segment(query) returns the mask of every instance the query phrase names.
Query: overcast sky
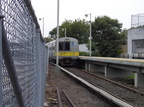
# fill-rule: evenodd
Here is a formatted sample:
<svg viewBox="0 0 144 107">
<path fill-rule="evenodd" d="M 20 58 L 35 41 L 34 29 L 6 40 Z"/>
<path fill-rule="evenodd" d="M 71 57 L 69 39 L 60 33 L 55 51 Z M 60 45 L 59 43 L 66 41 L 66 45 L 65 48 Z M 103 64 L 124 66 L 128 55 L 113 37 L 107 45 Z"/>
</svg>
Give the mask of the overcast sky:
<svg viewBox="0 0 144 107">
<path fill-rule="evenodd" d="M 89 17 L 86 18 L 85 15 L 91 13 L 92 15 L 92 21 L 94 21 L 95 17 L 100 16 L 106 15 L 113 19 L 118 19 L 120 23 L 123 23 L 123 28 L 125 28 L 129 29 L 131 26 L 131 15 L 135 15 L 140 13 L 144 13 L 144 0 L 59 0 L 60 2 L 60 11 L 59 26 L 65 19 L 70 20 L 79 19 L 84 19 L 89 20 Z M 50 31 L 55 27 L 57 26 L 57 0 L 31 0 L 36 15 L 38 19 L 40 18 L 44 18 L 44 34 L 45 37 L 48 36 L 49 31 Z M 43 21 L 39 21 L 39 23 L 41 27 L 42 30 L 43 28 L 42 29 L 43 22 L 42 24 Z"/>
</svg>

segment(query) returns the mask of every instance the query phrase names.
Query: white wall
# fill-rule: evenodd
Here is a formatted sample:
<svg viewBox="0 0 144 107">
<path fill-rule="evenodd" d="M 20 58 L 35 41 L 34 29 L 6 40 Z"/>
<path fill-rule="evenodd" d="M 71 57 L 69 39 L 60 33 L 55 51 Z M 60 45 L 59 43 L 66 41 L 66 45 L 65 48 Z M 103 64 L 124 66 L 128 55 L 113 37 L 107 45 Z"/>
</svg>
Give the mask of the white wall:
<svg viewBox="0 0 144 107">
<path fill-rule="evenodd" d="M 79 51 L 82 52 L 89 52 L 88 48 L 87 48 L 86 44 L 79 44 Z"/>
<path fill-rule="evenodd" d="M 129 29 L 128 32 L 128 54 L 131 55 L 132 55 L 132 45 L 133 47 L 132 42 L 134 40 L 139 40 L 144 39 L 144 27 L 139 27 L 141 28 L 137 28 Z"/>
</svg>

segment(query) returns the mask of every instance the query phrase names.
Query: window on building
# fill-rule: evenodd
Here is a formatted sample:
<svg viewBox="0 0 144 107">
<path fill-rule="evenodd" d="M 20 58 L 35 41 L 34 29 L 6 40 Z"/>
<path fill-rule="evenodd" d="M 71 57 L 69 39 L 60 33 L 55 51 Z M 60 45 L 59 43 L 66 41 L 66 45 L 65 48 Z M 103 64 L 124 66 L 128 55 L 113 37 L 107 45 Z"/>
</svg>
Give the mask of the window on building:
<svg viewBox="0 0 144 107">
<path fill-rule="evenodd" d="M 136 47 L 139 48 L 144 48 L 144 39 L 140 40 L 135 40 Z"/>
<path fill-rule="evenodd" d="M 144 39 L 140 39 L 138 40 L 133 40 L 132 43 L 132 52 L 135 53 L 144 53 Z"/>
</svg>

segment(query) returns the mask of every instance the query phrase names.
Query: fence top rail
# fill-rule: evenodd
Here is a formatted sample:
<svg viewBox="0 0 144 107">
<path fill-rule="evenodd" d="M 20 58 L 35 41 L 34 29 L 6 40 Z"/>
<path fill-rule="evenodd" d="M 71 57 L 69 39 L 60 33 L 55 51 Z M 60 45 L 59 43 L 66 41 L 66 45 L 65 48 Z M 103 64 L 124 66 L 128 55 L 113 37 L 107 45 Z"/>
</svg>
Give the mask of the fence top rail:
<svg viewBox="0 0 144 107">
<path fill-rule="evenodd" d="M 24 0 L 25 3 L 28 8 L 29 11 L 33 19 L 36 26 L 36 29 L 39 29 L 38 33 L 39 31 L 41 39 L 42 40 L 44 41 L 44 39 L 43 39 L 41 31 L 40 32 L 40 26 L 37 20 L 37 18 L 35 14 L 35 12 L 32 6 L 31 1 L 32 0 Z"/>
</svg>

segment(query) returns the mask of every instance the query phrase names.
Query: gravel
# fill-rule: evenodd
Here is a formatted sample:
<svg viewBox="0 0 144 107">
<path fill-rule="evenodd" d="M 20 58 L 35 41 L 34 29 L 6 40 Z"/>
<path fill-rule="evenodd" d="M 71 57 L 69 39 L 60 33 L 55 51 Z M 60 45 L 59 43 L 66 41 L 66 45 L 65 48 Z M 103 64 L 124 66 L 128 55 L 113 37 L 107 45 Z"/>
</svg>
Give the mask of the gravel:
<svg viewBox="0 0 144 107">
<path fill-rule="evenodd" d="M 105 90 L 106 90 L 121 98 L 130 103 L 135 107 L 144 107 L 144 96 L 139 95 L 135 93 L 131 92 L 126 89 L 120 87 L 106 81 L 101 80 L 99 79 L 93 78 L 87 75 L 86 74 L 79 71 L 71 68 L 67 68 L 69 71 L 82 78 L 86 80 L 90 81 L 94 84 L 99 86 Z M 140 88 L 140 91 L 142 91 L 141 89 L 143 88 Z M 136 89 L 139 90 L 139 88 Z"/>
<path fill-rule="evenodd" d="M 69 96 L 73 102 L 76 106 L 77 107 L 110 107 L 110 105 L 104 101 L 94 94 L 90 92 L 85 87 L 81 86 L 78 82 L 74 81 L 71 77 L 67 76 L 61 71 L 57 71 L 54 66 L 49 66 L 49 70 L 47 80 L 46 86 L 45 103 L 45 107 L 58 107 L 57 100 L 56 87 L 58 87 L 60 91 L 65 90 L 66 92 Z M 67 107 L 68 106 L 64 103 L 63 102 L 63 107 Z"/>
</svg>

